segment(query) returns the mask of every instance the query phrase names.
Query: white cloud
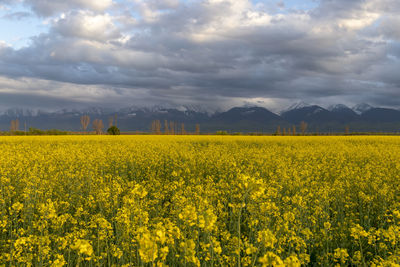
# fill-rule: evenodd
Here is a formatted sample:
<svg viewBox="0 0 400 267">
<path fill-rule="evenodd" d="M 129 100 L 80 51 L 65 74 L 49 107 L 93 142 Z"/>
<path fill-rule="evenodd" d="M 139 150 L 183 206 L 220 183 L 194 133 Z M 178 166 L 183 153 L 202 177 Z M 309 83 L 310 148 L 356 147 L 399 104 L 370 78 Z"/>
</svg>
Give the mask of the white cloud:
<svg viewBox="0 0 400 267">
<path fill-rule="evenodd" d="M 90 40 L 105 41 L 109 41 L 122 37 L 118 29 L 115 25 L 112 18 L 109 14 L 95 14 L 89 11 L 81 11 L 65 14 L 64 12 L 59 19 L 57 19 L 52 29 L 66 37 L 77 37 L 86 39 Z"/>
<path fill-rule="evenodd" d="M 381 14 L 380 13 L 366 12 L 361 16 L 357 18 L 351 18 L 341 19 L 337 22 L 339 26 L 350 30 L 357 30 L 362 29 L 368 26 L 369 26 L 380 18 Z"/>
<path fill-rule="evenodd" d="M 3 48 L 11 47 L 12 46 L 5 41 L 4 40 L 0 40 L 0 49 Z"/>
</svg>

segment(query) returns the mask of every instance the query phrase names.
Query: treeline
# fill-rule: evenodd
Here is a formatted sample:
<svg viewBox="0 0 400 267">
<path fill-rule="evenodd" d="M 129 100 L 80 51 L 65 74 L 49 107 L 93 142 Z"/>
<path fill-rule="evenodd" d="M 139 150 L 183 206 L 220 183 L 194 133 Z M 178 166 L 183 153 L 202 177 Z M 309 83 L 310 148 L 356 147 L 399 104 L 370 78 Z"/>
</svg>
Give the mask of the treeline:
<svg viewBox="0 0 400 267">
<path fill-rule="evenodd" d="M 150 127 L 150 132 L 153 134 L 159 135 L 163 134 L 168 135 L 181 135 L 194 134 L 199 135 L 200 133 L 200 124 L 196 124 L 195 127 L 195 132 L 189 133 L 191 132 L 186 131 L 184 123 L 178 123 L 171 121 L 164 120 L 164 121 L 163 125 L 160 120 L 153 120 Z"/>
<path fill-rule="evenodd" d="M 302 121 L 299 126 L 293 125 L 290 127 L 284 127 L 278 126 L 275 132 L 244 132 L 239 132 L 217 131 L 213 133 L 205 133 L 203 134 L 220 135 L 228 135 L 235 136 L 239 135 L 252 136 L 272 136 L 270 135 L 279 136 L 343 136 L 376 135 L 386 135 L 390 136 L 394 135 L 396 136 L 400 135 L 400 131 L 398 132 L 386 132 L 382 131 L 378 132 L 367 132 L 351 131 L 350 126 L 345 126 L 342 132 L 338 132 L 334 131 L 330 132 L 321 132 L 317 129 L 313 131 L 308 131 L 308 125 L 306 122 Z"/>
<path fill-rule="evenodd" d="M 24 130 L 20 130 L 20 123 L 18 119 L 10 121 L 10 132 L 1 132 L 0 135 L 15 135 L 19 136 L 26 135 L 57 135 L 78 134 L 74 132 L 63 131 L 55 129 L 47 130 L 43 130 L 31 127 L 27 131 L 27 125 L 25 121 L 24 126 Z M 115 116 L 109 118 L 108 125 L 107 133 L 111 135 L 120 135 L 120 130 L 116 126 L 117 117 Z M 93 133 L 99 135 L 104 133 L 104 125 L 102 119 L 96 119 L 92 121 L 92 125 Z M 88 115 L 80 116 L 80 122 L 82 131 L 86 134 L 91 121 L 90 117 Z"/>
<path fill-rule="evenodd" d="M 115 114 L 114 116 L 110 116 L 108 119 L 108 123 L 107 134 L 112 135 L 120 135 L 120 131 L 118 127 L 117 126 L 117 115 Z M 104 125 L 102 119 L 94 119 L 92 123 L 92 130 L 93 128 L 95 134 L 100 135 L 104 133 Z M 85 115 L 80 118 L 81 127 L 85 134 L 90 123 L 90 117 L 87 115 Z"/>
<path fill-rule="evenodd" d="M 295 125 L 291 126 L 293 127 L 286 128 L 282 128 L 282 130 L 280 126 L 279 127 L 278 125 L 275 135 L 284 135 L 282 136 L 289 135 L 297 135 L 297 129 Z M 300 131 L 301 135 L 305 135 L 307 132 L 308 125 L 306 122 L 302 121 L 300 124 Z"/>
<path fill-rule="evenodd" d="M 194 131 L 187 131 L 184 123 L 179 123 L 172 121 L 164 120 L 163 124 L 160 120 L 153 120 L 151 123 L 149 132 L 140 132 L 130 133 L 126 132 L 125 134 L 144 134 L 167 135 L 198 135 L 202 134 L 207 135 L 255 135 L 259 136 L 266 135 L 284 136 L 317 135 L 325 136 L 334 135 L 399 135 L 400 133 L 383 132 L 365 132 L 351 131 L 349 126 L 345 126 L 342 132 L 319 132 L 318 128 L 308 132 L 308 124 L 303 121 L 298 125 L 293 125 L 289 127 L 285 127 L 277 126 L 276 131 L 274 132 L 230 132 L 222 130 L 214 132 L 200 132 L 200 124 L 195 124 Z M 120 131 L 117 125 L 117 117 L 116 115 L 108 117 L 108 127 L 106 131 L 104 131 L 105 127 L 102 119 L 97 118 L 92 121 L 88 115 L 80 116 L 80 123 L 82 132 L 71 132 L 54 129 L 48 130 L 43 130 L 31 127 L 28 130 L 26 122 L 24 124 L 24 130 L 20 130 L 20 123 L 18 119 L 12 120 L 10 123 L 10 132 L 0 132 L 0 135 L 16 135 L 20 136 L 25 135 L 56 135 L 79 134 L 95 134 L 100 135 L 104 134 L 113 135 L 119 135 Z M 90 124 L 92 131 L 89 130 Z"/>
<path fill-rule="evenodd" d="M 6 135 L 25 136 L 44 135 L 67 135 L 70 133 L 67 131 L 63 131 L 55 129 L 45 130 L 34 128 L 30 127 L 29 130 L 25 131 L 15 130 L 16 131 L 5 132 L 1 132 L 0 134 L 2 135 Z"/>
<path fill-rule="evenodd" d="M 291 127 L 285 128 L 281 128 L 279 125 L 274 135 L 282 136 L 286 136 L 286 135 L 290 136 L 303 135 L 360 135 L 360 133 L 352 132 L 351 133 L 349 125 L 344 127 L 344 132 L 342 133 L 336 133 L 338 132 L 332 133 L 321 133 L 317 130 L 313 132 L 308 132 L 308 125 L 306 122 L 302 121 L 299 128 L 300 132 L 297 132 L 297 129 L 295 125 Z M 371 134 L 369 133 L 363 133 L 366 134 Z"/>
<path fill-rule="evenodd" d="M 43 130 L 32 127 L 29 127 L 29 129 L 27 129 L 27 125 L 25 121 L 24 126 L 24 130 L 20 130 L 20 123 L 18 119 L 17 119 L 10 121 L 10 131 L 8 132 L 1 132 L 1 135 L 14 135 L 18 136 L 29 135 L 66 135 L 70 133 L 67 131 L 62 131 L 57 129 Z"/>
</svg>

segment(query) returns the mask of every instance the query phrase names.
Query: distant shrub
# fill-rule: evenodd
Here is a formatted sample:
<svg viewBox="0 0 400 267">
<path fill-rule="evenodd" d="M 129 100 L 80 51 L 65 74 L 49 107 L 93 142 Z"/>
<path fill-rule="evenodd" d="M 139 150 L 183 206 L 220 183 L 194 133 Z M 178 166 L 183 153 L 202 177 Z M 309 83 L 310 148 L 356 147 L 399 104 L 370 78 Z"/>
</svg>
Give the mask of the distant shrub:
<svg viewBox="0 0 400 267">
<path fill-rule="evenodd" d="M 18 136 L 22 135 L 26 135 L 27 134 L 23 131 L 16 131 L 12 132 L 12 134 Z"/>
<path fill-rule="evenodd" d="M 28 132 L 20 131 L 13 133 L 16 135 L 66 135 L 69 133 L 66 131 L 61 131 L 56 129 L 44 130 L 39 129 L 30 127 Z"/>
<path fill-rule="evenodd" d="M 218 131 L 214 134 L 219 135 L 228 135 L 228 132 L 226 131 Z"/>
<path fill-rule="evenodd" d="M 66 131 L 62 131 L 55 129 L 50 129 L 52 130 L 48 130 L 44 131 L 45 135 L 66 135 L 69 133 Z"/>
<path fill-rule="evenodd" d="M 114 126 L 110 126 L 112 127 L 108 128 L 107 133 L 110 135 L 120 135 L 120 131 L 118 127 Z"/>
</svg>

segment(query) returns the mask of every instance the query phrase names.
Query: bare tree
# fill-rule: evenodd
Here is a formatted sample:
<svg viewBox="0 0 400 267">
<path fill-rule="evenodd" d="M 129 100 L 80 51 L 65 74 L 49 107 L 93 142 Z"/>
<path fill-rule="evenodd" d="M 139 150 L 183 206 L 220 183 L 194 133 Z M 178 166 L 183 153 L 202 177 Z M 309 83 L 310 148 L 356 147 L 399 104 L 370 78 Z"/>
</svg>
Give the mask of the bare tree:
<svg viewBox="0 0 400 267">
<path fill-rule="evenodd" d="M 118 127 L 117 126 L 117 114 L 115 114 L 114 117 L 114 126 Z"/>
<path fill-rule="evenodd" d="M 281 127 L 279 125 L 277 126 L 276 135 L 281 135 L 282 134 L 281 131 Z"/>
<path fill-rule="evenodd" d="M 345 135 L 349 135 L 350 131 L 350 130 L 349 126 L 346 126 L 345 129 Z"/>
<path fill-rule="evenodd" d="M 181 123 L 181 134 L 184 135 L 186 134 L 184 123 Z"/>
<path fill-rule="evenodd" d="M 100 119 L 95 119 L 92 124 L 93 130 L 94 128 L 95 133 L 99 135 L 102 134 L 104 126 L 102 120 Z"/>
<path fill-rule="evenodd" d="M 151 132 L 154 134 L 161 134 L 161 124 L 159 120 L 154 120 L 153 122 L 152 120 L 151 128 Z"/>
<path fill-rule="evenodd" d="M 170 123 L 169 132 L 170 130 L 170 134 L 174 135 L 176 131 L 175 130 L 175 123 L 172 121 L 170 121 L 169 125 Z"/>
<path fill-rule="evenodd" d="M 150 129 L 150 133 L 154 134 L 155 132 L 155 122 L 154 119 L 151 123 Z"/>
<path fill-rule="evenodd" d="M 12 120 L 10 124 L 10 132 L 15 132 L 19 130 L 19 121 L 17 118 L 16 120 Z"/>
<path fill-rule="evenodd" d="M 283 130 L 282 135 L 285 136 L 286 136 L 286 129 L 284 127 Z"/>
<path fill-rule="evenodd" d="M 195 127 L 195 133 L 196 135 L 200 135 L 200 124 L 196 124 Z"/>
<path fill-rule="evenodd" d="M 114 124 L 114 119 L 111 115 L 108 119 L 108 128 L 112 127 Z"/>
<path fill-rule="evenodd" d="M 156 134 L 161 134 L 161 124 L 160 120 L 156 120 Z"/>
<path fill-rule="evenodd" d="M 90 123 L 90 117 L 87 115 L 83 115 L 85 116 L 81 116 L 80 121 L 83 131 L 86 132 L 87 128 Z"/>
<path fill-rule="evenodd" d="M 302 135 L 305 135 L 308 125 L 306 122 L 302 121 L 301 120 L 300 127 L 300 128 Z"/>
<path fill-rule="evenodd" d="M 292 127 L 292 133 L 295 137 L 296 133 L 296 127 L 294 124 Z"/>
<path fill-rule="evenodd" d="M 168 122 L 166 119 L 164 122 L 164 131 L 167 136 L 169 133 L 169 129 Z"/>
</svg>

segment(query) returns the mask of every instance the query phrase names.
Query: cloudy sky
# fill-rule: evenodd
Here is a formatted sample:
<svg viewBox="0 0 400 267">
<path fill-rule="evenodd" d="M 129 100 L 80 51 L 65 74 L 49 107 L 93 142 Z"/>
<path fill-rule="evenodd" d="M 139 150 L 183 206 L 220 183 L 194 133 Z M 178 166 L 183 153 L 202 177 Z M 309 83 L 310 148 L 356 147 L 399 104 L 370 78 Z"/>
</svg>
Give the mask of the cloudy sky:
<svg viewBox="0 0 400 267">
<path fill-rule="evenodd" d="M 255 104 L 277 110 L 300 100 L 323 105 L 338 103 L 353 105 L 361 102 L 390 107 L 400 107 L 400 1 L 396 0 L 167 0 L 0 0 L 0 109 L 15 107 L 53 109 L 95 106 L 115 107 L 137 105 L 180 104 L 201 106 L 207 108 L 224 108 L 237 105 Z"/>
</svg>

